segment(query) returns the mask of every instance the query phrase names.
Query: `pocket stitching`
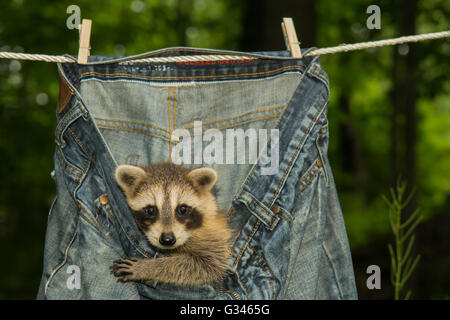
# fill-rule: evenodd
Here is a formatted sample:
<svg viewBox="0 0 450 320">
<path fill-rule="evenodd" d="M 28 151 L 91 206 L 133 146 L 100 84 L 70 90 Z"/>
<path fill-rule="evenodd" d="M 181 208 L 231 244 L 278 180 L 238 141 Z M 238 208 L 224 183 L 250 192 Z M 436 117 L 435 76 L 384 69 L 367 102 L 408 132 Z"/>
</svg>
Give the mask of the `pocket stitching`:
<svg viewBox="0 0 450 320">
<path fill-rule="evenodd" d="M 311 183 L 320 171 L 320 170 L 323 166 L 323 164 L 319 156 L 314 162 L 314 163 L 310 169 L 308 169 L 308 170 L 304 176 L 300 181 L 300 185 L 302 185 L 302 187 L 297 192 L 297 196 L 301 196 L 300 195 Z"/>
</svg>

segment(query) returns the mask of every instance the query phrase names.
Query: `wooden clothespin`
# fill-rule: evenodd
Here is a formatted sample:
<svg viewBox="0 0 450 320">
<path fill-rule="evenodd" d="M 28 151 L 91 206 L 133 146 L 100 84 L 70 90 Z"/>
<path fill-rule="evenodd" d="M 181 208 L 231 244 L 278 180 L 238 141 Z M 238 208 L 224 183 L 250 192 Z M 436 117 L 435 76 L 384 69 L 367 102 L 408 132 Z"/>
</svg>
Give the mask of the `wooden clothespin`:
<svg viewBox="0 0 450 320">
<path fill-rule="evenodd" d="M 83 19 L 81 24 L 80 25 L 79 34 L 80 32 L 80 39 L 78 57 L 78 63 L 81 64 L 87 64 L 88 60 L 88 56 L 90 55 L 90 37 L 92 22 L 92 20 L 87 19 Z"/>
<path fill-rule="evenodd" d="M 302 56 L 299 43 L 297 36 L 292 18 L 289 18 L 285 17 L 284 19 L 283 17 L 283 21 L 281 24 L 284 37 L 287 49 L 288 50 L 290 51 L 293 58 L 302 58 Z"/>
</svg>

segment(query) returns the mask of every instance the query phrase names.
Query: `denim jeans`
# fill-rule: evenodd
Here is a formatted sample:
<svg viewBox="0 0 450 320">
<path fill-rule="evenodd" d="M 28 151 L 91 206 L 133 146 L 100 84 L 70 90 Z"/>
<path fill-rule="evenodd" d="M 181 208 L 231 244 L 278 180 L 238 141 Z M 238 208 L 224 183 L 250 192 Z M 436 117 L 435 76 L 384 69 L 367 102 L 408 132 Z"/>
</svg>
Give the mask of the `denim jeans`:
<svg viewBox="0 0 450 320">
<path fill-rule="evenodd" d="M 290 59 L 288 51 L 255 53 L 249 59 L 205 62 L 138 63 L 124 57 L 89 57 L 93 60 L 87 65 L 72 63 L 58 64 L 60 92 L 57 114 L 55 162 L 56 197 L 48 217 L 42 277 L 37 299 L 356 299 L 357 295 L 349 245 L 331 168 L 327 157 L 328 137 L 327 105 L 329 98 L 329 81 L 316 58 Z M 187 167 L 210 166 L 218 172 L 219 179 L 214 191 L 219 205 L 228 217 L 233 230 L 232 257 L 228 262 L 227 274 L 218 282 L 194 287 L 185 287 L 151 281 L 118 283 L 108 270 L 114 260 L 127 257 L 157 259 L 162 253 L 148 243 L 144 235 L 137 227 L 124 195 L 114 180 L 114 170 L 119 163 L 143 166 L 164 161 L 175 161 L 179 154 Z M 165 49 L 143 54 L 138 57 L 231 53 L 223 51 L 182 47 Z M 223 145 L 225 151 L 215 150 L 210 158 L 204 158 L 213 136 L 217 146 Z M 230 132 L 244 132 L 248 145 L 238 145 L 237 140 Z M 256 156 L 249 153 L 258 145 L 251 138 L 250 130 L 258 133 L 260 148 Z M 189 145 L 176 133 L 181 131 L 193 135 Z M 181 145 L 193 146 L 191 150 L 175 150 Z"/>
</svg>

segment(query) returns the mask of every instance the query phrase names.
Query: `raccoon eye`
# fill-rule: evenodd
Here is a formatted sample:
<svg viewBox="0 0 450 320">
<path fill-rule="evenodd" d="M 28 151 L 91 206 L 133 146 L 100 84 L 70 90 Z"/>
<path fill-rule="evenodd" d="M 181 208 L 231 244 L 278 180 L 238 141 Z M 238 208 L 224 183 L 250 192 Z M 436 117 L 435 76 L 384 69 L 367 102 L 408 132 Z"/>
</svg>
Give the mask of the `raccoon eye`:
<svg viewBox="0 0 450 320">
<path fill-rule="evenodd" d="M 145 213 L 150 216 L 155 216 L 157 212 L 157 208 L 154 206 L 147 206 L 149 207 L 145 207 L 144 210 Z"/>
<path fill-rule="evenodd" d="M 189 212 L 189 207 L 185 205 L 179 205 L 177 209 L 177 213 L 182 216 L 184 216 L 188 214 Z"/>
</svg>

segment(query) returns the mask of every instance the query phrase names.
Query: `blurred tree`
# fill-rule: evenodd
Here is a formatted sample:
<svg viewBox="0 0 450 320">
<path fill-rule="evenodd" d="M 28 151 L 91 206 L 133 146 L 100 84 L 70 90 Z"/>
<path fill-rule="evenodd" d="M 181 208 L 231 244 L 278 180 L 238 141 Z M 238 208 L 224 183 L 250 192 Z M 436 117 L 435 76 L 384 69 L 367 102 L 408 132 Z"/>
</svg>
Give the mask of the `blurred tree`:
<svg viewBox="0 0 450 320">
<path fill-rule="evenodd" d="M 281 0 L 277 1 L 263 0 L 249 0 L 245 2 L 242 24 L 243 25 L 240 43 L 240 50 L 247 51 L 259 51 L 284 50 L 285 46 L 281 26 L 282 17 L 292 17 L 302 48 L 307 48 L 316 45 L 316 30 L 317 14 L 316 5 L 317 1 L 311 0 Z"/>
<path fill-rule="evenodd" d="M 394 70 L 393 75 L 393 86 L 395 94 L 393 103 L 392 130 L 395 140 L 392 140 L 392 151 L 393 167 L 391 171 L 397 175 L 399 170 L 397 166 L 398 160 L 398 151 L 393 149 L 399 145 L 398 136 L 398 110 L 402 111 L 404 122 L 404 134 L 401 145 L 404 145 L 404 154 L 400 161 L 404 166 L 401 171 L 407 182 L 408 188 L 407 193 L 411 193 L 411 189 L 416 183 L 416 158 L 417 128 L 416 99 L 417 101 L 417 73 L 418 57 L 417 44 L 408 44 L 400 45 L 394 56 L 395 62 L 393 65 Z M 417 0 L 404 0 L 398 8 L 400 19 L 397 27 L 399 36 L 409 35 L 417 33 L 416 32 Z M 417 203 L 415 194 L 405 210 L 406 217 L 416 209 Z"/>
</svg>

